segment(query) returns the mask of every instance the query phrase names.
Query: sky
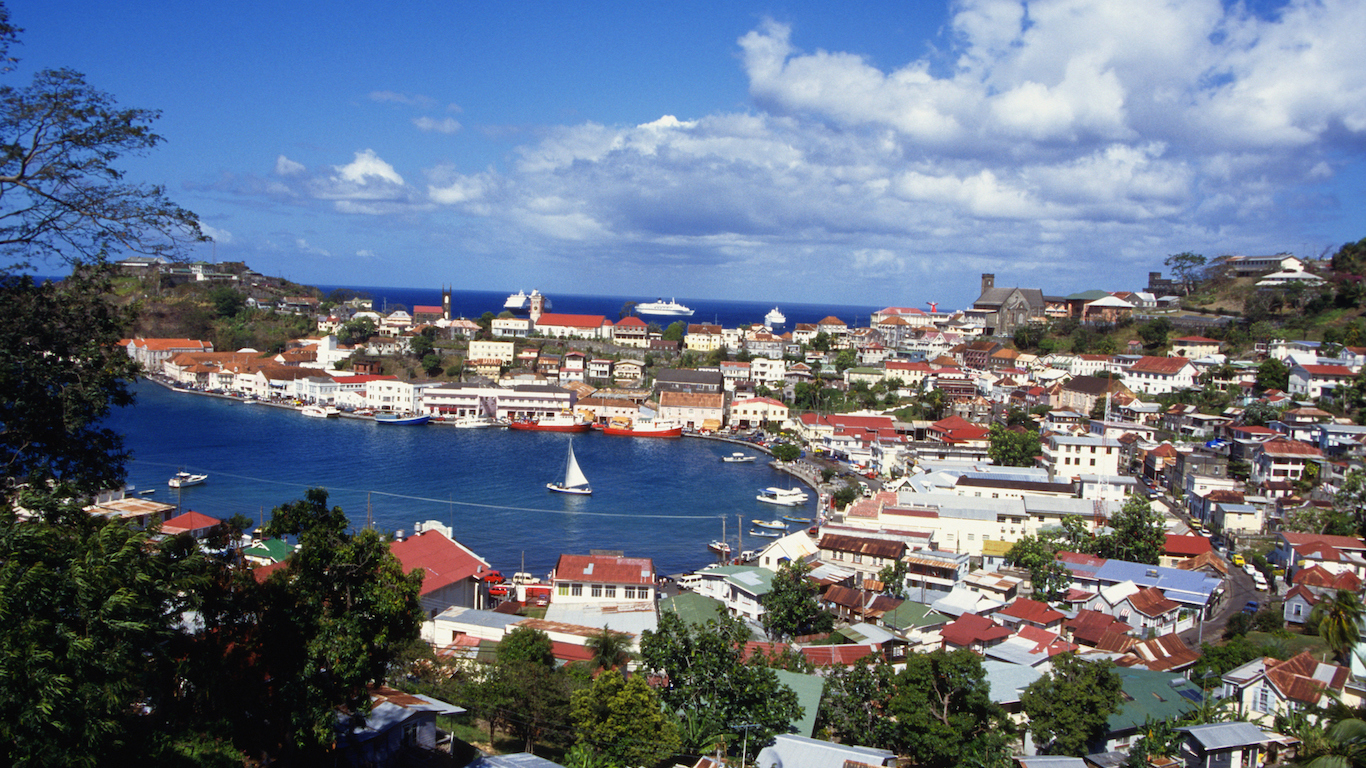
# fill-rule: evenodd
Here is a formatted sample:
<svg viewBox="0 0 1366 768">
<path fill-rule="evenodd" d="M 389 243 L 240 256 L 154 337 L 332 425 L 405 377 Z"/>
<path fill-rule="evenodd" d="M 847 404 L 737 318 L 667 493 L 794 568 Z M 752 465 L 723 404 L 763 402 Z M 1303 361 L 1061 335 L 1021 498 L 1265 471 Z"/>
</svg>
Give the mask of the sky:
<svg viewBox="0 0 1366 768">
<path fill-rule="evenodd" d="M 309 283 L 678 297 L 961 308 L 978 297 L 981 274 L 1056 296 L 1089 289 L 1138 290 L 1171 253 L 1320 255 L 1366 234 L 1366 57 L 1359 55 L 1366 5 L 1358 0 L 1228 3 L 1211 0 L 963 0 L 947 3 L 698 2 L 266 2 L 7 0 L 12 22 L 23 28 L 18 65 L 3 81 L 18 86 L 43 67 L 71 67 L 124 106 L 161 110 L 156 129 L 166 141 L 149 155 L 123 161 L 130 180 L 164 185 L 173 200 L 197 213 L 214 242 L 191 254 Z"/>
</svg>

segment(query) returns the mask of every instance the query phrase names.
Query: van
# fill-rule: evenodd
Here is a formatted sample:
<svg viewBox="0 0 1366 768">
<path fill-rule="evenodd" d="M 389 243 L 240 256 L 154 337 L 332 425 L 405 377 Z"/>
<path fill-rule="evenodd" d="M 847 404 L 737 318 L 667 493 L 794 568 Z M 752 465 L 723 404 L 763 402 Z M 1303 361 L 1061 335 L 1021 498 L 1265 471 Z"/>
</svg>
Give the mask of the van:
<svg viewBox="0 0 1366 768">
<path fill-rule="evenodd" d="M 695 591 L 701 584 L 703 580 L 702 576 L 693 573 L 680 576 L 677 580 L 678 585 L 682 588 Z"/>
</svg>

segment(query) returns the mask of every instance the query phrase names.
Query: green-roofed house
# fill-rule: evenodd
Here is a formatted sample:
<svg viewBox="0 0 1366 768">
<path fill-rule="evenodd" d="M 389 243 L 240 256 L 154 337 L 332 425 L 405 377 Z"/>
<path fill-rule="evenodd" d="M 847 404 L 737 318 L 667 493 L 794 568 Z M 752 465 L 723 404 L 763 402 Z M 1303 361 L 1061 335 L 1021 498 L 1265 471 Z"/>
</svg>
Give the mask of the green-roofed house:
<svg viewBox="0 0 1366 768">
<path fill-rule="evenodd" d="M 1178 674 L 1120 667 L 1113 670 L 1122 680 L 1121 708 L 1109 717 L 1107 739 L 1098 751 L 1105 752 L 1128 749 L 1146 722 L 1177 719 L 1202 703 L 1203 694 L 1199 686 Z"/>
<path fill-rule="evenodd" d="M 791 688 L 797 696 L 798 702 L 804 711 L 800 719 L 791 723 L 792 733 L 802 736 L 812 737 L 824 686 L 824 679 L 821 675 L 799 673 L 786 670 L 776 669 L 774 671 L 779 683 Z"/>
<path fill-rule="evenodd" d="M 727 610 L 720 600 L 690 591 L 685 591 L 673 597 L 664 599 L 659 602 L 659 613 L 672 612 L 678 614 L 687 625 L 694 626 L 701 626 L 710 620 L 716 619 Z"/>
<path fill-rule="evenodd" d="M 1085 310 L 1085 306 L 1090 303 L 1111 296 L 1107 291 L 1096 289 L 1071 294 L 1065 297 L 1069 317 L 1081 319 Z"/>
<path fill-rule="evenodd" d="M 939 647 L 941 640 L 939 632 L 946 625 L 953 620 L 953 617 L 935 612 L 928 605 L 910 600 L 906 600 L 890 611 L 885 612 L 881 618 L 883 626 L 897 633 L 913 645 L 928 645 L 934 647 Z"/>
<path fill-rule="evenodd" d="M 762 600 L 771 591 L 774 572 L 757 566 L 715 566 L 696 572 L 703 579 L 697 589 L 700 594 L 720 600 L 730 613 L 756 622 L 764 611 Z"/>
<path fill-rule="evenodd" d="M 266 566 L 286 561 L 292 554 L 296 547 L 277 537 L 256 542 L 242 550 L 243 556 L 251 566 Z"/>
</svg>

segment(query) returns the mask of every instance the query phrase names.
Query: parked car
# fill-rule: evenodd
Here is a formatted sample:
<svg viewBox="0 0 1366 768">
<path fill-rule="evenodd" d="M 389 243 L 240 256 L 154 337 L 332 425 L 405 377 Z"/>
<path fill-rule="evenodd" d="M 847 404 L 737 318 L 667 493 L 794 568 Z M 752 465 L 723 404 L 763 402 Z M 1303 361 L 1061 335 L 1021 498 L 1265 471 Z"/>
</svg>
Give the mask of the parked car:
<svg viewBox="0 0 1366 768">
<path fill-rule="evenodd" d="M 1243 613 L 1250 614 L 1255 614 L 1260 610 L 1260 606 L 1259 602 L 1254 600 L 1255 601 L 1249 601 L 1244 605 Z"/>
<path fill-rule="evenodd" d="M 1231 561 L 1233 565 L 1240 567 L 1244 567 L 1246 564 L 1245 560 L 1241 554 L 1235 554 L 1231 556 Z"/>
</svg>

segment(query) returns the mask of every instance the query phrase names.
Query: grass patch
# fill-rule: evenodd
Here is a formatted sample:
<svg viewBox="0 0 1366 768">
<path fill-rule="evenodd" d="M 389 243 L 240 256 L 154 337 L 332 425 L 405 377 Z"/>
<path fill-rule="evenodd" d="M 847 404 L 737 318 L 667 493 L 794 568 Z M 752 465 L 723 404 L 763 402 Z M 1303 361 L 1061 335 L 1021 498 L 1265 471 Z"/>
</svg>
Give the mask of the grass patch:
<svg viewBox="0 0 1366 768">
<path fill-rule="evenodd" d="M 531 618 L 542 619 L 544 618 L 548 609 L 547 607 L 531 606 L 529 605 L 522 608 L 521 615 Z"/>
<path fill-rule="evenodd" d="M 1255 644 L 1278 643 L 1284 645 L 1292 657 L 1304 651 L 1308 651 L 1317 658 L 1325 658 L 1332 659 L 1332 654 L 1321 637 L 1301 634 L 1292 634 L 1288 637 L 1279 637 L 1270 633 L 1250 632 L 1247 638 Z"/>
</svg>

